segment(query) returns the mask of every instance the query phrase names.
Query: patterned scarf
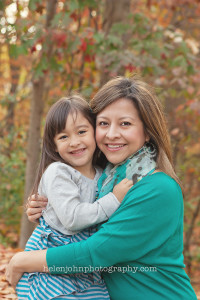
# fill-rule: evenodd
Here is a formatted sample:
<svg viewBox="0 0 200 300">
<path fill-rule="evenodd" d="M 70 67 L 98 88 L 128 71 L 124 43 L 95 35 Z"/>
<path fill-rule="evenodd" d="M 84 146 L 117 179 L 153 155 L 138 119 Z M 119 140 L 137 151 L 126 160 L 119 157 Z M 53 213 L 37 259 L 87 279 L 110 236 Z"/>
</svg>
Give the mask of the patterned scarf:
<svg viewBox="0 0 200 300">
<path fill-rule="evenodd" d="M 156 161 L 157 153 L 156 149 L 154 145 L 149 143 L 145 143 L 144 146 L 131 156 L 122 162 L 116 165 L 109 163 L 108 164 L 98 182 L 98 198 L 100 198 L 112 191 L 114 186 L 124 179 L 124 178 L 128 178 L 129 180 L 133 180 L 133 184 L 135 184 L 139 181 L 146 176 L 152 174 L 156 167 Z"/>
</svg>

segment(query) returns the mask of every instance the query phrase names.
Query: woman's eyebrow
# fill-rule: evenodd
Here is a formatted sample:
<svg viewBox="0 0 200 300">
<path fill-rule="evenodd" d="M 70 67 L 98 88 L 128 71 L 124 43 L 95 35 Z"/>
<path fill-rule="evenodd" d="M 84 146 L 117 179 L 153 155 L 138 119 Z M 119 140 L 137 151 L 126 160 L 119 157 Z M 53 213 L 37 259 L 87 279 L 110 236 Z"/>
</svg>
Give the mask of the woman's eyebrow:
<svg viewBox="0 0 200 300">
<path fill-rule="evenodd" d="M 100 118 L 107 119 L 109 118 L 105 116 L 100 116 L 102 115 L 98 116 L 97 117 L 98 120 Z"/>
<path fill-rule="evenodd" d="M 128 118 L 134 120 L 135 120 L 137 119 L 131 116 L 123 116 L 119 118 L 119 120 L 123 119 L 127 119 Z"/>
<path fill-rule="evenodd" d="M 135 120 L 137 119 L 131 116 L 123 116 L 118 119 L 120 120 L 129 118 L 130 119 Z M 97 120 L 100 119 L 109 119 L 109 117 L 103 116 L 97 116 Z"/>
</svg>

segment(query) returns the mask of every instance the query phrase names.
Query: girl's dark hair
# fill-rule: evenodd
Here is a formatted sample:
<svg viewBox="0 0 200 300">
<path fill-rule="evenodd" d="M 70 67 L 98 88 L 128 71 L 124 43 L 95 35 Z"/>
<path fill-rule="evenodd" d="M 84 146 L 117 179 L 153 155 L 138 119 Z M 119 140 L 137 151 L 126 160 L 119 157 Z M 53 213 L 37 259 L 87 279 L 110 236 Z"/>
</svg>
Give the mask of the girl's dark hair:
<svg viewBox="0 0 200 300">
<path fill-rule="evenodd" d="M 54 140 L 56 135 L 64 130 L 66 125 L 66 121 L 70 113 L 71 114 L 75 114 L 75 118 L 79 112 L 84 116 L 93 127 L 95 130 L 95 119 L 94 115 L 91 110 L 89 105 L 86 100 L 85 100 L 79 95 L 73 95 L 69 97 L 64 97 L 57 101 L 50 109 L 46 117 L 46 121 L 44 129 L 41 158 L 40 161 L 35 181 L 32 191 L 31 195 L 37 193 L 40 180 L 43 174 L 46 169 L 51 163 L 59 161 L 60 162 L 66 163 L 61 157 L 57 151 L 56 153 L 56 146 Z"/>
</svg>

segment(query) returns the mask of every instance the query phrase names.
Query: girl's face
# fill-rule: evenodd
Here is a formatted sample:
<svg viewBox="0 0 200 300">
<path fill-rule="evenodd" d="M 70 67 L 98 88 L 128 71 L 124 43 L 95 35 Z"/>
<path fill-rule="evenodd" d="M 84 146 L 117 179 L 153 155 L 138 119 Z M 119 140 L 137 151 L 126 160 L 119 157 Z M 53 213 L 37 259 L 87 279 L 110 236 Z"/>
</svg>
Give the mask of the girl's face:
<svg viewBox="0 0 200 300">
<path fill-rule="evenodd" d="M 105 155 L 109 162 L 116 164 L 120 163 L 129 157 L 136 152 L 144 145 L 145 141 L 149 140 L 148 136 L 144 133 L 144 127 L 137 110 L 131 100 L 122 98 L 116 101 L 109 105 L 104 109 L 97 115 L 96 136 L 96 140 L 97 144 L 100 149 Z"/>
<path fill-rule="evenodd" d="M 94 136 L 94 128 L 89 122 L 82 114 L 78 112 L 77 115 L 74 113 L 70 113 L 67 118 L 65 129 L 59 133 L 55 136 L 54 141 L 56 146 L 56 150 L 66 163 L 70 165 L 77 170 L 82 173 L 86 172 L 91 170 L 92 166 L 93 155 L 96 148 L 96 144 Z"/>
</svg>

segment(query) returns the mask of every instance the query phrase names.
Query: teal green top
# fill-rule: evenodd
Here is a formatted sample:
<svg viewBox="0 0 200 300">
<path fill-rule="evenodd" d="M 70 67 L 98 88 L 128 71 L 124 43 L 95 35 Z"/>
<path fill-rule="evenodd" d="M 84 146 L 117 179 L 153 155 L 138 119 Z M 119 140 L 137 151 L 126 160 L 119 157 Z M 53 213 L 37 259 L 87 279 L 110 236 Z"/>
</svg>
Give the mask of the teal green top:
<svg viewBox="0 0 200 300">
<path fill-rule="evenodd" d="M 169 176 L 161 172 L 159 172 L 144 178 L 133 186 L 127 194 L 118 210 L 113 214 L 107 222 L 100 226 L 99 231 L 86 240 L 68 245 L 49 249 L 47 251 L 47 263 L 51 274 L 76 273 L 77 269 L 92 272 L 94 267 L 101 268 L 108 268 L 102 273 L 112 300 L 142 300 L 146 299 L 155 300 L 183 300 L 190 300 L 197 299 L 190 283 L 190 281 L 184 270 L 183 255 L 183 201 L 181 189 L 177 183 Z"/>
</svg>

